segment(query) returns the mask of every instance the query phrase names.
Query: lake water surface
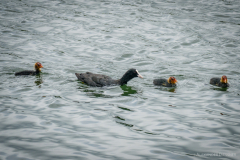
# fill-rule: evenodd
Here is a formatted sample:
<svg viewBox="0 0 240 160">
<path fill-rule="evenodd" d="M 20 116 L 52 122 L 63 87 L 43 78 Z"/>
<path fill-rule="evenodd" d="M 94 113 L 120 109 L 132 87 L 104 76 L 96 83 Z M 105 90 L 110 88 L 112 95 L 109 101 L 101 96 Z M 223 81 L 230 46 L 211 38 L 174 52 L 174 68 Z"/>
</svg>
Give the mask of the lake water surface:
<svg viewBox="0 0 240 160">
<path fill-rule="evenodd" d="M 110 159 L 137 159 L 188 160 L 211 159 L 237 160 L 240 156 L 240 11 L 240 0 L 234 0 L 175 0 L 81 0 L 0 0 L 0 140 L 0 160 L 41 160 Z M 115 79 L 120 78 L 129 68 L 136 68 L 145 79 L 135 78 L 126 85 L 97 88 L 87 86 L 77 80 L 75 73 L 90 72 L 108 75 Z M 162 77 L 167 78 L 173 75 L 179 81 L 176 88 L 155 87 L 152 83 L 153 79 Z M 40 61 L 44 67 L 40 76 L 14 76 L 15 72 L 33 68 L 34 63 Z M 226 74 L 230 85 L 229 89 L 224 89 L 210 85 L 209 80 L 213 77 L 220 77 Z"/>
</svg>

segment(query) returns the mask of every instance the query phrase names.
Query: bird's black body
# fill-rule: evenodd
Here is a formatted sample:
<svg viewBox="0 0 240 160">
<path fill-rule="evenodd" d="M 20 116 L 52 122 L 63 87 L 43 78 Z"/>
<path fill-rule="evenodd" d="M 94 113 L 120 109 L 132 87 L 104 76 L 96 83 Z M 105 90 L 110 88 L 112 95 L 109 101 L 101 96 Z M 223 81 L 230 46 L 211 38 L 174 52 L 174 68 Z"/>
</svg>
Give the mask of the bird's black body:
<svg viewBox="0 0 240 160">
<path fill-rule="evenodd" d="M 229 83 L 223 83 L 221 82 L 221 78 L 211 78 L 210 80 L 210 84 L 220 87 L 226 88 L 229 87 Z"/>
<path fill-rule="evenodd" d="M 30 70 L 24 70 L 26 71 L 17 72 L 16 71 L 15 76 L 26 75 L 36 75 L 40 73 L 40 71 L 36 70 L 38 71 Z"/>
<path fill-rule="evenodd" d="M 153 84 L 159 86 L 172 87 L 176 87 L 176 84 L 170 83 L 169 83 L 167 79 L 154 79 Z"/>
<path fill-rule="evenodd" d="M 116 84 L 114 85 L 118 84 L 118 81 L 117 80 L 113 80 L 111 77 L 99 74 L 94 74 L 90 72 L 85 72 L 87 73 L 80 73 L 82 74 L 76 73 L 74 74 L 77 76 L 78 80 L 79 80 L 90 86 L 99 87 L 112 85 Z"/>
<path fill-rule="evenodd" d="M 138 76 L 142 78 L 141 76 L 136 69 L 130 69 L 125 73 L 121 79 L 115 80 L 108 76 L 99 74 L 96 74 L 89 72 L 78 74 L 80 73 L 75 73 L 78 79 L 79 80 L 90 86 L 98 87 L 114 85 L 122 85 L 127 84 L 128 81 L 135 77 L 139 77 Z"/>
</svg>

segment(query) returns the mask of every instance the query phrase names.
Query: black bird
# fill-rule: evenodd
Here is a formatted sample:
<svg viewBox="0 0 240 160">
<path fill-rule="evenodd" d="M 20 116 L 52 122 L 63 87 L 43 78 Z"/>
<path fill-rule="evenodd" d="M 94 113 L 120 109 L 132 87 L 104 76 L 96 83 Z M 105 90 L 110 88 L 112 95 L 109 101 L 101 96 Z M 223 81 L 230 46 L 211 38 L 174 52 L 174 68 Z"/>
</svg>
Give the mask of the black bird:
<svg viewBox="0 0 240 160">
<path fill-rule="evenodd" d="M 136 69 L 129 69 L 122 77 L 121 79 L 115 80 L 108 76 L 99 74 L 95 74 L 90 72 L 82 73 L 75 73 L 78 79 L 79 80 L 90 86 L 98 87 L 114 85 L 122 85 L 127 84 L 127 82 L 131 80 L 131 79 L 136 77 L 143 78 Z"/>
<path fill-rule="evenodd" d="M 177 80 L 176 79 L 175 77 L 169 77 L 168 81 L 167 79 L 154 79 L 153 84 L 159 86 L 171 87 L 175 87 L 176 85 Z"/>
<path fill-rule="evenodd" d="M 36 62 L 34 66 L 35 70 L 36 71 L 32 70 L 27 70 L 19 72 L 17 72 L 16 71 L 15 76 L 26 75 L 35 75 L 40 73 L 41 71 L 40 67 L 41 68 L 43 68 L 42 64 L 40 62 Z"/>
<path fill-rule="evenodd" d="M 225 88 L 229 87 L 229 82 L 228 84 L 227 76 L 223 75 L 221 78 L 217 78 L 215 77 L 210 79 L 210 84 Z"/>
</svg>

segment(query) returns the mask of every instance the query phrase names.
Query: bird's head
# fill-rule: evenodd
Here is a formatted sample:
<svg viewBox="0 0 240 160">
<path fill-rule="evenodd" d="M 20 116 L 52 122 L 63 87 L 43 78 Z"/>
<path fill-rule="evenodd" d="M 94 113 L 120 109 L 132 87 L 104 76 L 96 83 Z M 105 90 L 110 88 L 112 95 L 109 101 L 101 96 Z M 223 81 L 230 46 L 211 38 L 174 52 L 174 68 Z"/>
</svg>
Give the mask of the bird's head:
<svg viewBox="0 0 240 160">
<path fill-rule="evenodd" d="M 168 82 L 168 83 L 173 84 L 177 83 L 177 81 L 175 77 L 169 77 Z"/>
<path fill-rule="evenodd" d="M 134 69 L 130 69 L 124 74 L 132 78 L 136 77 L 143 78 L 138 71 L 139 70 Z"/>
<path fill-rule="evenodd" d="M 228 82 L 227 77 L 228 76 L 223 75 L 221 78 L 220 82 L 223 83 L 227 83 Z"/>
<path fill-rule="evenodd" d="M 41 68 L 43 68 L 42 64 L 40 62 L 36 62 L 34 66 L 35 70 L 37 70 L 41 71 L 40 67 Z"/>
<path fill-rule="evenodd" d="M 123 76 L 120 80 L 121 81 L 121 85 L 126 84 L 127 84 L 127 82 L 133 78 L 137 77 L 142 78 L 143 78 L 140 74 L 136 69 L 129 69 Z"/>
</svg>

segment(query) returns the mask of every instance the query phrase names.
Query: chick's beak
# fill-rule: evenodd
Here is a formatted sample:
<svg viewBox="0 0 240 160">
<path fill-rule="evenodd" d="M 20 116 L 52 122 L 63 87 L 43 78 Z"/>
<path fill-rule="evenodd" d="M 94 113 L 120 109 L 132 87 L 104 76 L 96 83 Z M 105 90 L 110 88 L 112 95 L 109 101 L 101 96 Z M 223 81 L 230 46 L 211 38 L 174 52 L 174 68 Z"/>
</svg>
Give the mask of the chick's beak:
<svg viewBox="0 0 240 160">
<path fill-rule="evenodd" d="M 42 64 L 41 66 L 40 64 L 39 68 L 43 68 Z"/>
</svg>

